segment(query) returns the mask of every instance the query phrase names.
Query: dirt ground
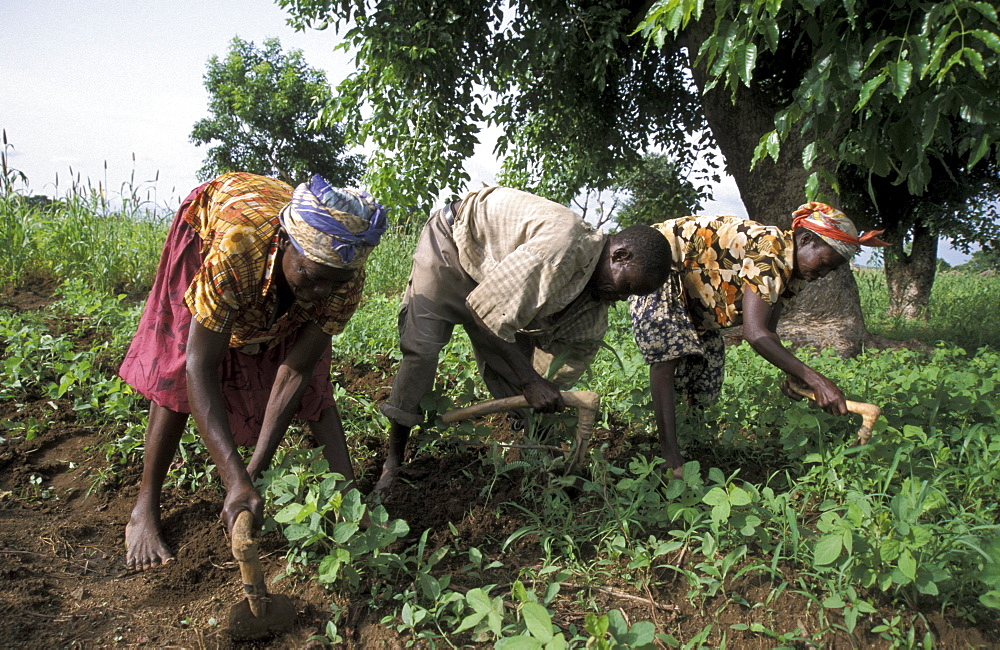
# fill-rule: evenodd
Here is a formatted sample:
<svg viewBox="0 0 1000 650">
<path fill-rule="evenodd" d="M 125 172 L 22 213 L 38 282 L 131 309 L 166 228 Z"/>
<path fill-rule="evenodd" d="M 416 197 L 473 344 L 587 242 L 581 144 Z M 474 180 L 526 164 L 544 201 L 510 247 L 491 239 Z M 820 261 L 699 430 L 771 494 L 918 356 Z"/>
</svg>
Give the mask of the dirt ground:
<svg viewBox="0 0 1000 650">
<path fill-rule="evenodd" d="M 402 648 L 407 640 L 379 621 L 385 613 L 367 610 L 364 598 L 332 593 L 306 578 L 284 579 L 272 588 L 290 597 L 299 614 L 293 630 L 266 642 L 235 644 L 226 630 L 229 608 L 243 598 L 239 574 L 218 516 L 223 497 L 216 487 L 193 493 L 168 487 L 162 500 L 167 541 L 177 551 L 177 562 L 145 573 L 130 573 L 124 566 L 123 532 L 138 490 L 140 467 L 130 467 L 104 488 L 93 490 L 95 472 L 107 466 L 100 445 L 115 434 L 79 420 L 68 402 L 27 396 L 23 402 L 0 403 L 0 421 L 36 419 L 50 424 L 30 442 L 11 436 L 0 447 L 0 638 L 0 647 L 52 648 L 135 647 L 255 647 L 286 648 L 319 647 L 310 637 L 324 629 L 332 601 L 345 610 L 340 629 L 348 648 Z M 501 555 L 499 544 L 525 523 L 507 503 L 522 500 L 516 475 L 504 478 L 488 491 L 460 470 L 479 464 L 476 449 L 421 455 L 407 467 L 403 479 L 385 501 L 391 517 L 408 520 L 412 538 L 398 543 L 411 544 L 427 528 L 432 548 L 452 541 L 451 522 L 463 544 L 487 549 L 508 568 L 513 581 L 520 567 L 536 563 L 541 553 L 528 536 Z M 588 597 L 602 609 L 621 608 L 629 620 L 653 620 L 659 629 L 685 641 L 711 623 L 727 631 L 729 648 L 774 647 L 778 642 L 729 627 L 760 620 L 745 607 L 722 607 L 730 595 L 708 600 L 701 610 L 687 602 L 687 586 L 679 578 L 652 592 L 628 593 L 628 585 L 593 590 L 567 583 L 562 592 L 580 597 L 560 600 L 555 612 L 556 624 L 582 626 Z M 924 613 L 941 647 L 999 647 L 1000 635 L 930 610 Z M 815 604 L 803 595 L 786 594 L 770 622 L 774 629 L 816 629 Z M 339 368 L 340 380 L 379 399 L 392 379 L 379 365 Z M 274 533 L 260 541 L 265 573 L 270 578 L 284 570 L 284 540 Z M 728 585 L 729 594 L 738 593 L 750 603 L 764 601 L 771 586 L 748 578 Z M 7 307 L 45 309 L 44 292 L 28 290 L 4 299 Z M 370 487 L 381 459 L 378 454 L 359 469 L 361 487 Z M 599 439 L 614 442 L 624 439 L 623 431 L 597 431 Z M 861 646 L 888 647 L 878 636 L 862 635 Z M 829 647 L 857 647 L 845 634 Z M 376 450 L 385 441 L 369 441 Z"/>
</svg>

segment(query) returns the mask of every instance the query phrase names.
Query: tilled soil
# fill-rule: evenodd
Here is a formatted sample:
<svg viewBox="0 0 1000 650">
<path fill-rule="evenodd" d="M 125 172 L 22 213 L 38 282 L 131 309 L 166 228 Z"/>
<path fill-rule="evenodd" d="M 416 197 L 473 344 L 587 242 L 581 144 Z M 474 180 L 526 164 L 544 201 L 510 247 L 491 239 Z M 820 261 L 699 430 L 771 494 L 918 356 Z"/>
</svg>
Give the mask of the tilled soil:
<svg viewBox="0 0 1000 650">
<path fill-rule="evenodd" d="M 235 644 L 226 630 L 229 609 L 243 598 L 238 568 L 218 516 L 223 496 L 216 486 L 193 492 L 169 486 L 163 495 L 163 520 L 167 542 L 177 551 L 177 561 L 143 573 L 128 572 L 124 564 L 123 532 L 139 488 L 139 462 L 98 481 L 109 465 L 101 446 L 117 434 L 80 420 L 67 401 L 25 396 L 23 400 L 0 403 L 0 420 L 44 422 L 32 440 L 0 431 L 0 514 L 0 647 L 83 648 L 118 646 L 215 648 L 246 647 L 297 648 L 319 645 L 310 639 L 332 619 L 331 603 L 341 609 L 340 630 L 347 648 L 402 648 L 409 639 L 381 621 L 386 612 L 368 610 L 366 596 L 328 591 L 306 576 L 279 580 L 271 589 L 291 598 L 298 615 L 292 630 L 264 642 Z M 538 565 L 543 555 L 535 537 L 526 534 L 504 551 L 502 541 L 528 522 L 513 504 L 524 503 L 518 471 L 495 478 L 482 471 L 479 448 L 441 448 L 445 451 L 418 454 L 383 502 L 392 517 L 407 520 L 411 537 L 396 543 L 403 549 L 427 529 L 430 552 L 445 544 L 479 548 L 504 563 L 500 580 L 491 574 L 491 582 L 511 584 L 521 568 Z M 609 567 L 607 584 L 593 589 L 567 580 L 553 608 L 554 622 L 566 630 L 571 623 L 581 629 L 588 609 L 622 609 L 628 621 L 652 620 L 661 631 L 686 642 L 710 624 L 725 632 L 729 648 L 770 648 L 779 644 L 776 638 L 730 627 L 765 621 L 770 630 L 814 632 L 818 625 L 818 605 L 803 593 L 783 593 L 764 615 L 759 609 L 732 605 L 734 594 L 748 603 L 768 603 L 772 584 L 755 575 L 730 581 L 718 595 L 696 605 L 688 597 L 689 584 L 678 574 L 655 576 L 656 589 L 642 589 L 625 580 L 615 581 L 616 567 Z M 940 647 L 999 647 L 1000 633 L 930 610 L 924 616 Z M 342 363 L 334 377 L 351 390 L 383 400 L 391 382 L 391 360 L 382 357 L 369 364 Z M 267 579 L 284 572 L 286 542 L 275 533 L 259 541 Z M 598 430 L 593 444 L 609 444 L 605 457 L 620 460 L 630 454 L 626 423 L 613 422 L 614 431 Z M 370 488 L 377 476 L 385 440 L 364 440 L 374 453 L 359 469 L 361 489 Z M 859 633 L 857 639 L 826 634 L 830 647 L 890 647 L 888 642 L 876 635 Z M 48 303 L 40 293 L 21 291 L 22 302 L 7 302 L 15 308 L 44 309 Z M 513 440 L 503 416 L 492 419 L 499 439 Z M 444 565 L 439 568 L 454 575 L 453 589 L 467 589 L 481 585 L 463 584 L 457 568 Z M 686 566 L 691 559 L 676 556 L 674 565 Z M 836 613 L 827 611 L 828 622 L 839 623 Z M 926 630 L 917 629 L 918 643 Z"/>
</svg>

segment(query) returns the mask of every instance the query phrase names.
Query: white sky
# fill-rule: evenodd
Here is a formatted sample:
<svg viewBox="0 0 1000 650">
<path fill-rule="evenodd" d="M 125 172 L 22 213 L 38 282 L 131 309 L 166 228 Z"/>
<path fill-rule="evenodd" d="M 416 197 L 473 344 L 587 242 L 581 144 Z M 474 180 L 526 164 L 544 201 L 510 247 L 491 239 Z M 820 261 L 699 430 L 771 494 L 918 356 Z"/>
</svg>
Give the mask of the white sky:
<svg viewBox="0 0 1000 650">
<path fill-rule="evenodd" d="M 286 14 L 270 0 L 170 0 L 157 2 L 112 0 L 0 0 L 0 125 L 14 149 L 8 151 L 8 163 L 28 176 L 30 193 L 54 195 L 64 193 L 72 173 L 93 184 L 102 183 L 114 196 L 126 182 L 142 186 L 144 195 L 160 206 L 173 208 L 198 182 L 194 174 L 201 166 L 206 150 L 190 143 L 189 136 L 194 123 L 207 115 L 207 96 L 202 82 L 209 57 L 225 55 L 234 36 L 260 44 L 268 37 L 279 37 L 284 49 L 301 49 L 308 64 L 325 71 L 334 85 L 350 72 L 352 61 L 348 54 L 332 51 L 338 40 L 331 30 L 297 33 L 285 24 Z M 715 189 L 716 200 L 704 208 L 702 213 L 747 216 L 734 183 L 730 177 Z M 481 181 L 492 182 L 498 167 L 490 146 L 483 146 L 467 166 L 473 187 Z M 967 257 L 941 250 L 942 255 L 954 264 Z"/>
<path fill-rule="evenodd" d="M 259 44 L 268 37 L 279 37 L 284 48 L 302 48 L 310 65 L 325 70 L 333 82 L 347 75 L 348 56 L 333 52 L 334 34 L 325 32 L 296 33 L 284 23 L 285 14 L 269 0 L 172 0 L 156 2 L 127 2 L 120 0 L 0 0 L 0 27 L 4 36 L 0 54 L 0 123 L 14 148 L 9 163 L 27 174 L 33 192 L 54 195 L 56 174 L 64 191 L 70 168 L 95 183 L 106 179 L 112 193 L 130 178 L 134 166 L 136 182 L 157 178 L 158 203 L 176 204 L 198 182 L 195 176 L 206 151 L 190 143 L 189 136 L 195 121 L 207 116 L 207 95 L 202 84 L 207 62 L 212 55 L 224 56 L 234 35 Z"/>
</svg>

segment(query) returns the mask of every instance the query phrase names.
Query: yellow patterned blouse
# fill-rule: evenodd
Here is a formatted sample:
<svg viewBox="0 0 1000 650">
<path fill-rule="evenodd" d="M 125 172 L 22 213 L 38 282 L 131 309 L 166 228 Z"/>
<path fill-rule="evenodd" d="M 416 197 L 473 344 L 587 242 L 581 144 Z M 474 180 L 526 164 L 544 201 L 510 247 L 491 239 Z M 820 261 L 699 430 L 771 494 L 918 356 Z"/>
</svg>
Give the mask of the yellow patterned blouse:
<svg viewBox="0 0 1000 650">
<path fill-rule="evenodd" d="M 720 217 L 688 216 L 653 225 L 666 237 L 671 247 L 674 271 L 680 274 L 690 317 L 695 327 L 704 330 L 735 326 L 742 323 L 742 305 L 744 282 L 768 304 L 775 305 L 799 292 L 806 282 L 791 278 L 794 266 L 794 243 L 791 232 L 736 217 Z"/>
<path fill-rule="evenodd" d="M 278 212 L 289 202 L 293 189 L 282 181 L 246 173 L 229 173 L 205 184 L 182 216 L 202 240 L 202 263 L 185 294 L 184 302 L 198 322 L 214 332 L 231 331 L 230 347 L 253 355 L 307 323 L 314 322 L 327 334 L 334 335 L 342 331 L 358 306 L 365 279 L 364 269 L 359 270 L 353 280 L 337 291 L 323 304 L 295 302 L 285 314 L 277 317 L 278 301 L 272 283 L 278 250 Z"/>
</svg>

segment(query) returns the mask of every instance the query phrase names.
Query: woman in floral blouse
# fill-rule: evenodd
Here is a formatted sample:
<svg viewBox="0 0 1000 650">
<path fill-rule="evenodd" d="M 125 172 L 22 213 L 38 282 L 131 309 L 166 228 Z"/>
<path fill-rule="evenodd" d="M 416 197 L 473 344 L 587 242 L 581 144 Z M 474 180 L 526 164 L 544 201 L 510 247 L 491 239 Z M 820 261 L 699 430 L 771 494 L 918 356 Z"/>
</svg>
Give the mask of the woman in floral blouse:
<svg viewBox="0 0 1000 650">
<path fill-rule="evenodd" d="M 656 293 L 629 298 L 634 337 L 650 370 L 650 386 L 659 435 L 660 453 L 679 478 L 683 461 L 675 432 L 675 401 L 678 391 L 690 403 L 708 403 L 718 398 L 724 375 L 724 344 L 719 329 L 743 324 L 743 338 L 766 360 L 813 389 L 818 405 L 833 414 L 846 414 L 845 397 L 834 383 L 799 360 L 781 342 L 775 331 L 784 303 L 801 290 L 805 283 L 820 279 L 852 258 L 861 245 L 885 245 L 871 232 L 858 237 L 858 231 L 846 216 L 826 204 L 811 202 L 794 211 L 791 231 L 735 217 L 683 217 L 654 225 L 667 239 L 671 247 L 674 273 Z M 800 399 L 784 382 L 781 387 L 787 396 Z"/>
</svg>

